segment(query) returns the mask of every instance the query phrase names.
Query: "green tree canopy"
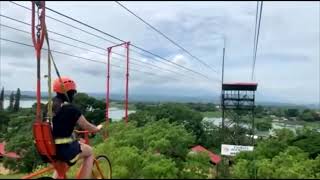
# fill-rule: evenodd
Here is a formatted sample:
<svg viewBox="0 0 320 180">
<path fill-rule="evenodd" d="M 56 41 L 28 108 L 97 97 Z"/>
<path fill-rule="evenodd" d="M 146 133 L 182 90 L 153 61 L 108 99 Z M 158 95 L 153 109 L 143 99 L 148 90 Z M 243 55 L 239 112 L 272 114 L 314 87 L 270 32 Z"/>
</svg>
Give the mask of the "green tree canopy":
<svg viewBox="0 0 320 180">
<path fill-rule="evenodd" d="M 11 111 L 13 111 L 14 103 L 14 92 L 11 92 L 10 97 L 8 110 Z"/>
<path fill-rule="evenodd" d="M 0 111 L 4 110 L 4 88 L 3 86 L 0 94 Z"/>
<path fill-rule="evenodd" d="M 18 88 L 16 93 L 15 96 L 15 100 L 14 104 L 13 109 L 15 112 L 19 110 L 20 108 L 20 103 L 21 93 L 19 88 Z"/>
</svg>

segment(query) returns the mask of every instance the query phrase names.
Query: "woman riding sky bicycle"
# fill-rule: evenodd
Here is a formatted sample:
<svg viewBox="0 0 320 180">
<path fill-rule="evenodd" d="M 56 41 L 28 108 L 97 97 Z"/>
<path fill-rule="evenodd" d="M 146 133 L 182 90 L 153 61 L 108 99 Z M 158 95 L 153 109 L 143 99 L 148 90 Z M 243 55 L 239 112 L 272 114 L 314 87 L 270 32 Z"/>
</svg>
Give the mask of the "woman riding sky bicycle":
<svg viewBox="0 0 320 180">
<path fill-rule="evenodd" d="M 91 174 L 93 165 L 94 157 L 92 147 L 88 145 L 78 141 L 71 136 L 77 124 L 83 129 L 87 130 L 91 132 L 97 132 L 103 127 L 100 125 L 96 126 L 87 121 L 78 108 L 71 104 L 73 100 L 74 96 L 77 92 L 75 82 L 71 79 L 67 77 L 61 77 L 61 81 L 63 82 L 64 90 L 62 86 L 58 77 L 53 83 L 53 91 L 56 92 L 56 96 L 53 99 L 53 103 L 52 107 L 53 113 L 53 117 L 52 121 L 53 129 L 52 133 L 55 140 L 57 160 L 65 162 L 70 166 L 74 165 L 78 159 L 83 159 L 83 163 L 78 174 L 77 178 L 84 178 L 89 179 Z M 55 178 L 57 177 L 57 173 L 55 170 L 54 177 Z"/>
</svg>

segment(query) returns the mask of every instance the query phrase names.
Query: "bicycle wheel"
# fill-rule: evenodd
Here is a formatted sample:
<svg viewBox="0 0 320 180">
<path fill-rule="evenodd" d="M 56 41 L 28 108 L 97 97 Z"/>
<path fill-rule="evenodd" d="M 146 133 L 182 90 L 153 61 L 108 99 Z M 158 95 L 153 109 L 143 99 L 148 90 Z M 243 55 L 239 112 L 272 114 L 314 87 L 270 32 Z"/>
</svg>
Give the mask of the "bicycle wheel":
<svg viewBox="0 0 320 180">
<path fill-rule="evenodd" d="M 97 156 L 94 162 L 92 173 L 92 176 L 97 179 L 111 179 L 112 177 L 112 172 L 111 163 L 107 156 L 101 155 L 99 156 Z"/>
</svg>

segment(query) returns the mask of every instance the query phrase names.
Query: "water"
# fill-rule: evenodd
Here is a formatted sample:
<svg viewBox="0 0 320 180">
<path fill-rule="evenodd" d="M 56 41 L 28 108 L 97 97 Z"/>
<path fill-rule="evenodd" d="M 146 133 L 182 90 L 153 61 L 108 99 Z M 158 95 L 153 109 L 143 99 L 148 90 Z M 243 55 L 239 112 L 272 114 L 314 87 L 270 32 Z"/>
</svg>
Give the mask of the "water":
<svg viewBox="0 0 320 180">
<path fill-rule="evenodd" d="M 114 121 L 118 121 L 122 119 L 125 115 L 125 111 L 124 109 L 120 109 L 115 107 L 111 107 L 110 109 L 109 107 L 109 117 Z M 130 110 L 128 110 L 128 114 L 134 113 L 136 111 Z"/>
<path fill-rule="evenodd" d="M 124 117 L 125 115 L 125 110 L 123 109 L 118 108 L 114 107 L 111 107 L 109 110 L 109 117 L 113 119 L 114 121 L 118 121 Z M 36 100 L 25 100 L 25 99 L 20 101 L 20 107 L 25 108 L 31 108 L 34 103 L 36 103 Z M 6 99 L 4 102 L 4 106 L 6 109 L 9 105 L 9 100 Z M 133 113 L 136 111 L 128 110 L 128 114 Z M 47 100 L 41 100 L 42 103 L 47 103 Z"/>
<path fill-rule="evenodd" d="M 23 99 L 25 100 L 20 100 L 20 107 L 25 108 L 31 108 L 34 103 L 36 103 L 36 100 L 28 99 Z M 5 99 L 4 104 L 4 108 L 7 108 L 9 105 L 9 101 L 10 103 L 9 99 Z M 41 100 L 42 103 L 47 103 L 47 100 Z"/>
</svg>

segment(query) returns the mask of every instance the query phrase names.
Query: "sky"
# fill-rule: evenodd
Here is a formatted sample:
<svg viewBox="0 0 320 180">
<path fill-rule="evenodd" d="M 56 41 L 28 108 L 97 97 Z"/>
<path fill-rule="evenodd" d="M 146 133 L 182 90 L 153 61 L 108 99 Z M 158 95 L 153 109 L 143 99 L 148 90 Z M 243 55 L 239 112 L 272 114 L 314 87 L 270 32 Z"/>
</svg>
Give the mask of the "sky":
<svg viewBox="0 0 320 180">
<path fill-rule="evenodd" d="M 130 79 L 129 86 L 130 94 L 137 94 L 181 96 L 195 97 L 200 96 L 219 96 L 221 89 L 222 49 L 225 41 L 225 82 L 251 82 L 251 74 L 253 59 L 254 28 L 256 8 L 256 2 L 216 2 L 202 1 L 181 2 L 164 1 L 150 2 L 146 1 L 120 2 L 141 17 L 214 69 L 215 71 L 200 63 L 147 26 L 114 2 L 104 2 L 68 1 L 60 2 L 48 1 L 46 6 L 72 17 L 161 56 L 173 62 L 198 72 L 210 78 L 210 80 L 193 73 L 165 63 L 158 58 L 153 57 L 130 46 Z M 299 104 L 319 104 L 320 100 L 320 2 L 278 2 L 265 1 L 263 5 L 260 32 L 255 71 L 255 80 L 258 84 L 257 101 L 285 102 Z M 4 86 L 8 90 L 14 90 L 18 88 L 23 90 L 34 91 L 36 86 L 36 63 L 34 49 L 1 40 L 1 61 L 0 86 Z M 71 40 L 49 32 L 50 38 L 88 49 L 89 51 L 66 45 L 50 40 L 51 49 L 99 61 L 106 62 L 107 53 L 104 49 L 112 45 L 111 43 L 47 18 L 46 23 L 49 30 L 98 46 L 100 49 Z M 86 92 L 106 92 L 106 64 L 93 62 L 54 53 L 53 54 L 61 74 L 72 77 L 76 80 L 79 91 Z M 111 67 L 111 93 L 125 94 L 125 59 L 113 54 L 110 62 L 123 68 Z M 31 22 L 31 12 L 8 2 L 1 2 L 1 14 L 29 23 Z M 30 34 L 20 32 L 1 26 L 1 38 L 32 44 Z M 115 42 L 118 41 L 47 10 L 46 14 L 53 17 Z M 0 17 L 1 24 L 7 25 L 30 32 L 29 26 Z M 41 70 L 42 78 L 47 73 L 47 51 L 42 51 Z M 153 64 L 164 69 L 159 69 L 141 64 L 133 59 Z M 112 51 L 125 55 L 125 48 L 117 47 Z M 42 79 L 42 91 L 47 91 L 47 79 Z M 17 2 L 30 8 L 31 2 Z M 135 71 L 136 70 L 157 74 L 152 75 Z M 56 77 L 55 72 L 51 76 Z"/>
</svg>

